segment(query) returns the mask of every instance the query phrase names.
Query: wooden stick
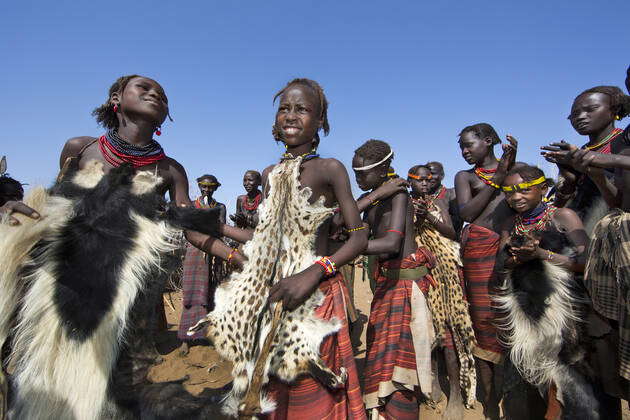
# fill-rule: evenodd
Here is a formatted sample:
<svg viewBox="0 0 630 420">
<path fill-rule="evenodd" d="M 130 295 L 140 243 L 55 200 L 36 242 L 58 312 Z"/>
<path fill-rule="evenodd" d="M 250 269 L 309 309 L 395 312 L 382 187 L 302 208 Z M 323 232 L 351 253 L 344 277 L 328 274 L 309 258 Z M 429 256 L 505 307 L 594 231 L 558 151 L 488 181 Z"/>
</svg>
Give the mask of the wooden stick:
<svg viewBox="0 0 630 420">
<path fill-rule="evenodd" d="M 270 352 L 271 346 L 276 335 L 283 309 L 281 300 L 274 305 L 271 329 L 266 337 L 261 351 L 254 368 L 252 379 L 250 383 L 245 397 L 239 405 L 239 420 L 251 419 L 261 413 L 260 400 L 260 393 L 262 386 L 263 373 L 266 362 Z"/>
</svg>

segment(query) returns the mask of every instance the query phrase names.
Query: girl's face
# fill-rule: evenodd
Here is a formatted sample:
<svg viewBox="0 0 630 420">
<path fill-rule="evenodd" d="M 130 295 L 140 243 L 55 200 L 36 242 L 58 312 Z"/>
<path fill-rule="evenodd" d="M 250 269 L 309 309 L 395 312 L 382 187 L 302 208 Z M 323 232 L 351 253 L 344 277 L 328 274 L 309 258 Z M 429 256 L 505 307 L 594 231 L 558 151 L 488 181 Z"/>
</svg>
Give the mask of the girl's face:
<svg viewBox="0 0 630 420">
<path fill-rule="evenodd" d="M 614 121 L 614 116 L 610 106 L 610 100 L 608 95 L 600 93 L 590 93 L 580 96 L 574 101 L 569 119 L 574 129 L 581 135 L 588 135 L 598 133 Z"/>
<path fill-rule="evenodd" d="M 409 184 L 413 194 L 419 196 L 423 196 L 429 194 L 432 188 L 433 184 L 433 177 L 430 171 L 425 168 L 419 168 L 414 175 L 415 175 L 419 178 L 417 179 L 409 177 L 407 180 Z"/>
<path fill-rule="evenodd" d="M 144 120 L 150 121 L 156 126 L 162 125 L 168 113 L 168 101 L 163 89 L 157 82 L 151 79 L 143 77 L 135 77 L 129 81 L 121 95 L 117 93 L 112 95 L 112 103 L 119 104 L 120 111 L 126 116 L 130 118 L 139 117 Z"/>
<path fill-rule="evenodd" d="M 368 191 L 376 188 L 381 185 L 386 178 L 389 167 L 389 162 L 386 162 L 376 167 L 368 170 L 354 171 L 357 184 L 361 190 Z M 362 167 L 375 163 L 377 162 L 366 160 L 364 157 L 355 155 L 352 162 L 352 167 Z"/>
<path fill-rule="evenodd" d="M 243 182 L 243 186 L 245 190 L 249 193 L 249 192 L 254 191 L 259 187 L 260 183 L 260 182 L 257 176 L 249 172 L 248 172 L 244 175 Z"/>
<path fill-rule="evenodd" d="M 518 213 L 523 213 L 531 211 L 539 205 L 547 192 L 547 187 L 543 184 L 539 184 L 528 188 L 516 191 L 504 192 L 508 205 Z M 505 178 L 503 185 L 506 186 L 511 186 L 526 182 L 519 174 L 514 174 Z"/>
<path fill-rule="evenodd" d="M 460 149 L 463 157 L 468 164 L 474 165 L 480 163 L 487 156 L 489 148 L 492 148 L 492 143 L 490 139 L 485 140 L 480 138 L 472 131 L 467 131 L 461 135 L 459 142 Z"/>
<path fill-rule="evenodd" d="M 432 165 L 430 164 L 426 166 L 428 166 L 432 176 L 431 183 L 431 191 L 435 190 L 440 186 L 444 176 L 441 169 L 436 165 Z"/>
<path fill-rule="evenodd" d="M 278 109 L 276 114 L 275 125 L 280 135 L 282 141 L 289 147 L 302 145 L 306 143 L 312 142 L 322 124 L 320 117 L 320 105 L 314 92 L 309 87 L 298 85 L 294 85 L 289 87 L 281 96 Z"/>
</svg>

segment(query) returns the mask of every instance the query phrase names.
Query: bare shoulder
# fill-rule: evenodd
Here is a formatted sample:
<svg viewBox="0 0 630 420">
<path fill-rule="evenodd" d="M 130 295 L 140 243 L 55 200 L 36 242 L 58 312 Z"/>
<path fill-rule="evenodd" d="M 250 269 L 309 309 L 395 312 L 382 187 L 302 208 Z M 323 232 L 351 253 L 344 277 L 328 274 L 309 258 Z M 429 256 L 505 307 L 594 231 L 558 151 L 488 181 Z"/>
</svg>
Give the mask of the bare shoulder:
<svg viewBox="0 0 630 420">
<path fill-rule="evenodd" d="M 345 166 L 338 160 L 334 158 L 322 158 L 324 159 L 320 159 L 321 165 L 324 168 L 338 172 L 340 171 L 344 171 L 345 173 L 346 169 Z"/>
<path fill-rule="evenodd" d="M 455 180 L 459 180 L 457 179 L 464 180 L 469 180 L 471 176 L 472 172 L 471 170 L 460 170 L 455 176 Z"/>
<path fill-rule="evenodd" d="M 573 226 L 576 224 L 582 224 L 580 217 L 572 210 L 568 208 L 564 207 L 562 208 L 558 208 L 555 212 L 553 216 L 554 221 L 555 221 L 566 227 L 569 226 Z"/>
<path fill-rule="evenodd" d="M 79 136 L 70 138 L 66 141 L 60 155 L 60 167 L 64 167 L 63 166 L 67 158 L 72 158 L 77 157 L 82 150 L 88 145 L 96 140 L 96 137 L 88 136 Z"/>
</svg>

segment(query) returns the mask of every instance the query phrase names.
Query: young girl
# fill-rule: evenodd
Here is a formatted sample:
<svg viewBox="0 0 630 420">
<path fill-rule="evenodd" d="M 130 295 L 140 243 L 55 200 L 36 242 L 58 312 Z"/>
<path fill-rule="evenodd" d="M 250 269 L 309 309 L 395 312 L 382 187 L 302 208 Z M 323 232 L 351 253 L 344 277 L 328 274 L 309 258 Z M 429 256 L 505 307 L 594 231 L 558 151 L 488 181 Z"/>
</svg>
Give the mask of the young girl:
<svg viewBox="0 0 630 420">
<path fill-rule="evenodd" d="M 505 177 L 502 188 L 507 202 L 516 214 L 506 220 L 501 230 L 499 263 L 504 268 L 505 282 L 500 295 L 495 298 L 506 315 L 502 325 L 505 330 L 505 341 L 510 349 L 510 359 L 526 381 L 535 386 L 543 387 L 548 395 L 548 418 L 556 418 L 559 407 L 555 397 L 556 390 L 561 393 L 557 398 L 564 403 L 564 419 L 586 414 L 590 418 L 598 408 L 592 387 L 586 380 L 589 368 L 586 362 L 583 329 L 580 324 L 585 314 L 580 310 L 586 298 L 580 282 L 572 276 L 583 274 L 586 250 L 589 241 L 580 218 L 572 210 L 548 205 L 543 199 L 547 192 L 546 180 L 542 170 L 518 163 Z M 505 408 L 511 418 L 531 418 L 535 403 L 520 394 L 505 397 Z M 508 376 L 506 383 L 513 382 Z"/>
<path fill-rule="evenodd" d="M 500 139 L 492 126 L 486 123 L 479 123 L 465 128 L 459 134 L 459 144 L 463 158 L 475 167 L 457 173 L 455 179 L 456 195 L 461 217 L 469 224 L 463 229 L 461 242 L 464 274 L 468 301 L 477 343 L 474 353 L 479 367 L 479 377 L 484 393 L 482 402 L 486 416 L 491 419 L 497 419 L 499 415 L 499 396 L 496 387 L 496 365 L 500 364 L 503 350 L 496 336 L 495 315 L 491 300 L 491 295 L 496 282 L 495 262 L 499 246 L 499 230 L 502 222 L 513 213 L 505 202 L 504 196 L 499 189 L 507 172 L 515 162 L 517 142 L 513 137 L 507 136 L 509 143 L 504 146 L 503 156 L 498 161 L 494 153 L 494 146 L 500 143 Z"/>
<path fill-rule="evenodd" d="M 450 385 L 448 404 L 444 416 L 448 419 L 463 419 L 464 402 L 467 407 L 472 407 L 475 401 L 476 383 L 475 363 L 472 353 L 476 343 L 468 308 L 468 304 L 464 296 L 462 266 L 459 243 L 455 239 L 455 233 L 450 218 L 447 199 L 439 196 L 440 190 L 435 191 L 434 175 L 428 166 L 416 165 L 409 170 L 407 180 L 411 188 L 411 195 L 414 206 L 414 219 L 416 230 L 415 241 L 420 246 L 424 246 L 436 256 L 436 266 L 431 272 L 439 287 L 429 289 L 428 298 L 438 345 L 443 348 Z M 438 374 L 436 362 L 434 364 L 434 375 Z M 465 402 L 461 399 L 464 392 Z"/>
<path fill-rule="evenodd" d="M 262 199 L 262 194 L 259 188 L 261 184 L 261 176 L 259 172 L 254 170 L 249 170 L 245 172 L 243 179 L 243 186 L 246 191 L 246 195 L 241 195 L 237 197 L 236 208 L 236 212 L 234 215 L 230 215 L 230 219 L 235 222 L 237 227 L 247 229 L 254 229 L 258 222 L 258 206 Z"/>
<path fill-rule="evenodd" d="M 180 351 L 180 355 L 184 356 L 188 353 L 190 345 L 206 343 L 205 336 L 201 331 L 191 336 L 187 335 L 188 330 L 207 314 L 214 306 L 214 295 L 216 288 L 226 277 L 224 261 L 218 257 L 210 255 L 188 243 L 183 264 L 182 289 L 182 308 L 177 336 L 179 340 L 183 342 Z M 220 223 L 226 223 L 226 206 L 212 197 L 221 184 L 214 175 L 205 174 L 197 178 L 200 195 L 193 203 L 195 208 L 206 209 L 219 208 L 218 216 Z"/>
<path fill-rule="evenodd" d="M 592 151 L 605 154 L 617 154 L 626 147 L 621 136 L 622 130 L 615 128 L 615 121 L 623 117 L 626 113 L 628 98 L 618 87 L 610 86 L 597 86 L 583 92 L 575 98 L 568 118 L 578 134 L 589 137 L 589 141 L 582 148 Z M 581 174 L 567 162 L 553 162 L 558 164 L 560 180 L 556 190 L 554 204 L 558 207 L 567 206 L 578 213 L 590 235 L 596 222 L 607 212 L 609 207 L 617 207 L 620 203 L 618 189 L 613 181 L 614 173 L 597 168 L 588 169 L 585 174 Z"/>
<path fill-rule="evenodd" d="M 267 387 L 268 395 L 277 402 L 275 410 L 265 407 L 270 419 L 300 418 L 305 419 L 365 419 L 356 368 L 348 334 L 344 302 L 348 293 L 335 268 L 353 260 L 366 247 L 367 237 L 351 192 L 347 171 L 337 159 L 321 158 L 316 152 L 320 132 L 329 133 L 327 114 L 328 101 L 318 83 L 308 79 L 294 79 L 275 95 L 280 100 L 272 133 L 287 148 L 278 164 L 271 165 L 263 171 L 263 193 L 265 197 L 259 207 L 259 222 L 254 231 L 223 225 L 221 234 L 245 244 L 242 251 L 247 258 L 242 271 L 234 274 L 216 291 L 216 307 L 199 326 L 208 325 L 208 335 L 223 356 L 233 361 L 234 387 L 226 409 L 233 413 L 244 410 L 240 405 L 246 393 L 260 379 L 264 385 L 267 375 L 274 375 Z M 335 252 L 330 252 L 328 247 L 329 221 L 337 206 L 349 232 L 349 240 Z M 282 302 L 282 313 L 271 350 L 265 346 L 268 325 L 273 325 L 271 313 L 279 308 L 273 302 Z M 331 389 L 311 376 L 331 378 L 330 373 L 342 372 Z M 250 367 L 261 361 L 271 360 L 272 364 L 254 377 Z M 305 347 L 296 347 L 305 341 L 311 344 Z M 339 384 L 338 379 L 345 379 L 345 384 Z M 264 305 L 267 298 L 271 305 Z"/>
<path fill-rule="evenodd" d="M 161 135 L 161 126 L 169 114 L 168 99 L 161 85 L 153 79 L 138 75 L 127 75 L 119 78 L 110 86 L 107 100 L 92 112 L 98 122 L 107 132 L 99 137 L 83 136 L 71 138 L 64 145 L 60 158 L 60 168 L 62 173 L 71 165 L 83 169 L 87 163 L 94 160 L 103 163 L 104 173 L 124 163 L 133 165 L 134 169 L 154 171 L 164 180 L 159 193 L 169 193 L 170 200 L 180 206 L 192 206 L 188 189 L 188 180 L 185 170 L 180 163 L 167 155 L 161 146 L 153 137 Z M 232 250 L 219 240 L 188 231 L 187 238 L 206 251 L 226 259 Z M 34 218 L 40 217 L 35 211 L 18 202 L 10 201 L 0 208 L 0 214 L 18 212 Z M 233 261 L 239 265 L 242 261 L 241 256 L 236 256 Z M 10 218 L 11 223 L 18 224 L 17 218 Z"/>
<path fill-rule="evenodd" d="M 424 294 L 433 282 L 428 270 L 434 265 L 433 255 L 415 244 L 413 226 L 413 210 L 406 191 L 398 191 L 387 199 L 380 195 L 384 184 L 398 185 L 389 181 L 389 169 L 393 156 L 393 151 L 387 143 L 377 140 L 369 140 L 354 152 L 353 165 L 357 183 L 362 190 L 371 192 L 359 200 L 359 209 L 365 209 L 365 219 L 369 225 L 371 237 L 364 254 L 377 256 L 377 266 L 375 270 L 376 285 L 372 302 L 366 340 L 367 349 L 365 370 L 364 399 L 371 418 L 418 419 L 418 398 L 420 392 L 428 396 L 431 391 L 430 355 L 433 333 Z"/>
</svg>

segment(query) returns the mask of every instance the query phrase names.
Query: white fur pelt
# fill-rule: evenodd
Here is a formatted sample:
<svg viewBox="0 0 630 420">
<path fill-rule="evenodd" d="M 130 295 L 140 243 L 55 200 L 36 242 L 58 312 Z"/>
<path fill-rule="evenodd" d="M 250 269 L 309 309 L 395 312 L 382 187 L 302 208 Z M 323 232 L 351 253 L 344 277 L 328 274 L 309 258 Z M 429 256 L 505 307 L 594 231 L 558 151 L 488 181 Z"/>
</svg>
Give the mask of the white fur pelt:
<svg viewBox="0 0 630 420">
<path fill-rule="evenodd" d="M 318 257 L 314 253 L 317 230 L 323 222 L 333 214 L 332 209 L 323 206 L 323 197 L 312 204 L 308 202 L 312 191 L 308 188 L 301 188 L 299 181 L 300 166 L 302 158 L 280 162 L 268 176 L 269 194 L 259 207 L 259 221 L 252 239 L 243 246 L 243 253 L 248 259 L 242 271 L 233 273 L 228 280 L 219 286 L 215 295 L 215 309 L 196 325 L 191 331 L 207 326 L 207 335 L 221 355 L 233 363 L 233 387 L 225 402 L 224 413 L 236 417 L 240 402 L 248 388 L 260 350 L 271 326 L 271 308 L 265 304 L 271 286 L 281 279 L 300 272 L 313 264 Z M 324 337 L 339 330 L 341 323 L 337 318 L 328 321 L 315 316 L 314 311 L 322 302 L 325 296 L 317 289 L 302 305 L 292 311 L 284 311 L 269 356 L 265 361 L 263 384 L 267 383 L 271 373 L 285 382 L 292 382 L 300 374 L 312 372 L 313 367 L 332 380 L 331 386 L 343 385 L 343 371 L 339 377 L 325 367 L 319 356 L 319 348 Z M 275 403 L 267 398 L 264 392 L 259 396 L 263 413 L 274 411 Z"/>
<path fill-rule="evenodd" d="M 586 350 L 582 326 L 584 313 L 585 298 L 573 282 L 575 281 L 571 272 L 548 261 L 533 260 L 506 272 L 504 285 L 499 294 L 493 297 L 499 311 L 505 314 L 500 326 L 504 333 L 503 340 L 509 350 L 509 357 L 522 376 L 524 380 L 539 388 L 544 394 L 553 383 L 557 388 L 557 395 L 563 406 L 563 419 L 599 419 L 599 401 L 590 379 L 590 371 L 585 360 Z"/>
<path fill-rule="evenodd" d="M 578 302 L 571 291 L 570 283 L 573 277 L 570 272 L 549 262 L 543 261 L 545 278 L 552 283 L 552 293 L 546 300 L 547 306 L 542 316 L 538 320 L 534 320 L 521 306 L 517 300 L 510 272 L 506 273 L 505 286 L 499 295 L 494 297 L 498 308 L 506 314 L 500 326 L 506 330 L 503 340 L 510 350 L 510 357 L 513 363 L 528 382 L 534 385 L 549 385 L 558 374 L 558 370 L 563 368 L 558 357 L 563 344 L 563 334 L 573 323 L 581 321 L 574 310 Z"/>
<path fill-rule="evenodd" d="M 42 188 L 32 190 L 25 202 L 40 213 L 41 220 L 22 219 L 20 227 L 9 226 L 5 223 L 0 225 L 0 261 L 3 268 L 0 273 L 0 305 L 3 309 L 0 316 L 1 341 L 6 340 L 14 316 L 17 322 L 13 334 L 14 384 L 17 391 L 16 399 L 10 411 L 13 419 L 36 420 L 50 419 L 67 420 L 90 420 L 104 418 L 103 408 L 108 404 L 108 382 L 120 348 L 124 340 L 130 308 L 145 285 L 148 275 L 160 266 L 160 254 L 173 250 L 170 240 L 178 231 L 163 221 L 150 220 L 132 211 L 120 217 L 129 217 L 138 226 L 132 247 L 118 273 L 119 283 L 111 305 L 88 340 L 84 341 L 69 339 L 54 299 L 56 277 L 53 262 L 59 259 L 58 241 L 61 230 L 73 215 L 74 199 L 48 195 Z M 103 177 L 102 163 L 91 162 L 73 176 L 72 183 L 83 188 L 94 188 Z M 151 191 L 161 182 L 160 178 L 148 172 L 140 172 L 133 176 L 131 192 L 138 195 Z M 97 258 L 93 262 L 95 271 L 99 269 L 99 262 Z M 40 245 L 35 255 L 30 254 L 36 244 Z"/>
</svg>

